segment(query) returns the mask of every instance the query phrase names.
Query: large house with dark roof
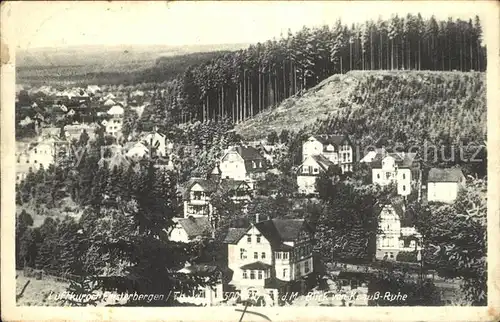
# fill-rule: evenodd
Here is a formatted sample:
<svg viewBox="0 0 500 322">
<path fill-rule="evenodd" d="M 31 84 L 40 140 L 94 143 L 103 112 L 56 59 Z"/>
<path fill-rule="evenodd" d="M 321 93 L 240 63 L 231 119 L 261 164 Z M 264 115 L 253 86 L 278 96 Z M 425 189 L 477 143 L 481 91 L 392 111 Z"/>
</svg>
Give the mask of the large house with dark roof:
<svg viewBox="0 0 500 322">
<path fill-rule="evenodd" d="M 219 177 L 222 179 L 232 179 L 238 181 L 246 181 L 253 190 L 255 182 L 263 179 L 266 171 L 266 160 L 259 152 L 256 148 L 245 145 L 240 145 L 228 148 L 217 166 L 213 170 L 211 174 Z"/>
<path fill-rule="evenodd" d="M 459 192 L 465 185 L 465 177 L 461 169 L 457 168 L 442 169 L 436 168 L 431 168 L 428 174 L 427 185 L 427 201 L 442 202 L 450 203 L 455 201 Z"/>
<path fill-rule="evenodd" d="M 352 143 L 347 135 L 330 135 L 322 134 L 320 135 L 314 135 L 310 137 L 303 143 L 302 150 L 302 160 L 304 161 L 314 155 L 321 155 L 340 167 L 343 172 L 349 172 L 354 171 L 352 167 L 354 158 L 354 151 Z"/>
<path fill-rule="evenodd" d="M 273 219 L 258 222 L 246 228 L 230 228 L 224 242 L 228 245 L 228 266 L 233 272 L 233 279 L 229 284 L 234 286 L 237 290 L 241 291 L 241 298 L 244 300 L 250 297 L 262 295 L 267 300 L 271 299 L 276 305 L 279 291 L 285 289 L 291 282 L 300 280 L 314 271 L 313 263 L 312 250 L 313 233 L 312 229 L 304 219 Z"/>
<path fill-rule="evenodd" d="M 421 251 L 421 234 L 417 232 L 415 228 L 407 217 L 404 203 L 400 196 L 389 201 L 390 202 L 376 204 L 374 208 L 375 213 L 380 215 L 379 220 L 379 228 L 380 232 L 377 234 L 376 251 L 376 259 L 396 260 L 398 253 L 402 251 L 408 252 L 417 251 Z"/>
<path fill-rule="evenodd" d="M 412 185 L 420 186 L 421 173 L 419 164 L 416 159 L 416 153 L 408 153 L 402 152 L 388 153 L 381 151 L 375 156 L 370 164 L 372 169 L 372 183 L 384 186 L 395 183 L 397 187 L 397 191 L 398 195 L 407 196 L 412 192 Z"/>
</svg>

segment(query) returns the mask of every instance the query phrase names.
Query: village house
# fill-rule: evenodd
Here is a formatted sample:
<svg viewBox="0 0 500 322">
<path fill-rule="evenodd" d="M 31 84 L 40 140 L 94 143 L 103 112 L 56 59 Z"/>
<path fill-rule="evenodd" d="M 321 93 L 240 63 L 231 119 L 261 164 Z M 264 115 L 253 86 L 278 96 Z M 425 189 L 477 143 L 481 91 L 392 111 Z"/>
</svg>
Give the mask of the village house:
<svg viewBox="0 0 500 322">
<path fill-rule="evenodd" d="M 178 273 L 182 273 L 195 276 L 204 280 L 207 285 L 199 285 L 193 288 L 191 285 L 183 285 L 175 290 L 175 299 L 180 303 L 186 303 L 204 306 L 214 306 L 220 304 L 225 298 L 223 292 L 224 272 L 215 265 L 200 264 L 192 265 L 186 263 L 185 267 L 179 270 Z"/>
<path fill-rule="evenodd" d="M 115 105 L 108 110 L 107 113 L 109 117 L 105 126 L 106 128 L 106 134 L 112 136 L 116 138 L 118 138 L 122 136 L 123 119 L 124 113 L 124 108 L 119 105 Z"/>
<path fill-rule="evenodd" d="M 228 266 L 233 272 L 233 278 L 229 284 L 235 287 L 241 294 L 242 300 L 263 296 L 266 304 L 270 303 L 276 305 L 279 293 L 289 288 L 295 282 L 303 282 L 305 277 L 312 273 L 314 269 L 313 265 L 312 248 L 313 233 L 311 227 L 302 219 L 271 219 L 273 220 L 258 221 L 246 228 L 230 228 L 224 241 L 228 246 Z"/>
<path fill-rule="evenodd" d="M 219 181 L 212 179 L 192 178 L 184 185 L 182 194 L 184 207 L 184 218 L 192 217 L 207 217 L 211 223 L 215 223 L 216 218 L 214 218 L 215 210 L 211 202 L 211 196 L 215 191 L 220 191 L 223 196 L 231 199 L 234 203 L 246 205 L 251 198 L 252 194 L 250 186 L 244 181 L 239 180 L 223 179 Z"/>
<path fill-rule="evenodd" d="M 213 218 L 214 210 L 212 205 L 210 202 L 210 195 L 216 191 L 217 187 L 217 181 L 199 178 L 191 178 L 188 182 L 183 185 L 183 191 L 182 196 L 184 208 L 184 218 L 187 218 L 191 216 L 196 217 L 207 217 L 211 221 Z"/>
<path fill-rule="evenodd" d="M 169 235 L 169 240 L 176 242 L 189 243 L 204 237 L 208 238 L 212 237 L 213 229 L 209 220 L 208 217 L 196 217 L 190 216 L 187 218 L 173 218 L 175 224 L 168 233 Z"/>
<path fill-rule="evenodd" d="M 405 206 L 402 200 L 398 198 L 393 198 L 390 202 L 384 203 L 377 203 L 373 210 L 380 215 L 379 224 L 379 229 L 382 231 L 377 235 L 376 252 L 376 259 L 396 260 L 397 256 L 399 252 L 406 252 L 421 251 L 422 247 L 421 242 L 422 237 L 411 224 L 406 216 L 405 210 Z"/>
<path fill-rule="evenodd" d="M 167 148 L 166 135 L 157 132 L 157 129 L 154 129 L 154 131 L 144 136 L 142 140 L 141 140 L 146 146 L 154 148 L 156 155 L 163 157 L 167 156 Z"/>
<path fill-rule="evenodd" d="M 309 195 L 317 193 L 316 184 L 317 178 L 323 173 L 327 171 L 330 167 L 336 165 L 324 156 L 320 154 L 313 154 L 308 156 L 298 168 L 297 171 L 297 176 L 298 192 L 302 194 Z"/>
<path fill-rule="evenodd" d="M 63 141 L 56 137 L 38 137 L 37 141 L 24 145 L 24 149 L 16 152 L 16 181 L 19 182 L 25 178 L 30 169 L 34 172 L 41 168 L 47 169 L 50 165 L 55 163 L 57 157 L 57 153 L 62 150 L 69 154 L 67 142 Z"/>
<path fill-rule="evenodd" d="M 96 136 L 96 132 L 101 127 L 97 124 L 93 123 L 89 124 L 83 123 L 77 123 L 73 124 L 69 124 L 64 126 L 64 131 L 66 140 L 70 142 L 74 140 L 79 140 L 81 135 L 84 131 L 88 134 L 90 140 L 94 140 Z"/>
<path fill-rule="evenodd" d="M 455 201 L 458 195 L 459 191 L 465 187 L 466 178 L 460 168 L 441 169 L 437 168 L 431 168 L 428 174 L 427 185 L 427 201 L 451 203 Z"/>
<path fill-rule="evenodd" d="M 256 148 L 245 145 L 229 147 L 225 152 L 218 165 L 213 170 L 211 173 L 213 176 L 217 176 L 223 179 L 232 179 L 238 181 L 243 181 L 247 182 L 251 189 L 255 189 L 255 183 L 263 179 L 267 168 L 265 159 Z"/>
<path fill-rule="evenodd" d="M 131 159 L 136 161 L 140 160 L 149 156 L 150 152 L 147 146 L 140 142 L 127 142 L 124 146 L 125 155 Z"/>
<path fill-rule="evenodd" d="M 324 134 L 320 135 L 314 135 L 310 137 L 303 143 L 302 152 L 302 161 L 305 161 L 309 156 L 316 155 L 322 155 L 334 164 L 339 165 L 343 173 L 353 171 L 354 149 L 352 143 L 347 135 L 327 135 Z"/>
<path fill-rule="evenodd" d="M 394 183 L 397 187 L 397 191 L 398 195 L 407 196 L 412 192 L 412 185 L 419 186 L 419 182 L 421 182 L 421 173 L 419 164 L 416 160 L 416 153 L 407 153 L 403 152 L 387 153 L 378 153 L 370 164 L 372 171 L 372 183 L 384 186 Z"/>
</svg>

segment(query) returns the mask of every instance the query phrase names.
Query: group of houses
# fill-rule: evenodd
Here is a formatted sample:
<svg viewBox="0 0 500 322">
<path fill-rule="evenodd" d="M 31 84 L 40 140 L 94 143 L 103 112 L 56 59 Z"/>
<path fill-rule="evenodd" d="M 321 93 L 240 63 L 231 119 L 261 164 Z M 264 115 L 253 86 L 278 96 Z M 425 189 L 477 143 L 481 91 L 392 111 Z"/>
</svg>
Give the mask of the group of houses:
<svg viewBox="0 0 500 322">
<path fill-rule="evenodd" d="M 227 267 L 209 264 L 187 265 L 179 271 L 191 274 L 219 274 L 220 278 L 216 286 L 203 286 L 198 289 L 181 292 L 180 301 L 204 305 L 215 305 L 224 300 L 223 290 L 231 289 L 237 292 L 242 300 L 259 296 L 269 305 L 277 305 L 280 292 L 304 286 L 309 275 L 314 272 L 313 249 L 314 232 L 304 219 L 268 219 L 265 214 L 257 214 L 246 228 L 229 228 L 224 240 L 227 250 Z M 205 177 L 193 177 L 179 187 L 183 206 L 182 214 L 174 219 L 174 225 L 167 232 L 172 241 L 182 243 L 192 243 L 204 238 L 213 238 L 219 218 L 211 199 L 217 194 L 245 207 L 254 198 L 257 186 L 269 170 L 272 158 L 272 148 L 264 145 L 254 146 L 240 144 L 226 149 L 214 167 Z M 393 152 L 377 149 L 367 154 L 359 161 L 370 165 L 372 183 L 383 186 L 395 183 L 398 196 L 385 203 L 376 204 L 375 210 L 380 214 L 380 231 L 377 236 L 376 255 L 377 259 L 396 260 L 399 252 L 421 252 L 421 236 L 406 218 L 404 198 L 414 191 L 420 195 L 422 180 L 422 172 L 415 153 Z M 313 135 L 302 144 L 302 162 L 297 169 L 298 193 L 304 195 L 316 195 L 316 179 L 334 165 L 344 173 L 353 172 L 356 158 L 354 146 L 348 135 Z M 115 146 L 121 153 L 112 153 L 99 161 L 99 165 L 112 167 L 128 160 L 148 157 L 153 152 L 160 156 L 171 156 L 173 148 L 164 135 L 155 130 L 150 133 L 144 133 L 138 140 Z M 427 201 L 453 202 L 465 183 L 465 178 L 460 169 L 433 169 L 428 172 L 426 195 Z M 42 139 L 36 144 L 24 148 L 24 152 L 18 156 L 18 167 L 25 164 L 41 164 L 47 166 L 55 161 L 56 147 L 66 141 L 51 136 Z M 108 135 L 117 135 L 122 124 L 109 121 L 122 120 L 123 108 L 113 104 L 108 111 L 112 117 L 105 126 Z"/>
</svg>

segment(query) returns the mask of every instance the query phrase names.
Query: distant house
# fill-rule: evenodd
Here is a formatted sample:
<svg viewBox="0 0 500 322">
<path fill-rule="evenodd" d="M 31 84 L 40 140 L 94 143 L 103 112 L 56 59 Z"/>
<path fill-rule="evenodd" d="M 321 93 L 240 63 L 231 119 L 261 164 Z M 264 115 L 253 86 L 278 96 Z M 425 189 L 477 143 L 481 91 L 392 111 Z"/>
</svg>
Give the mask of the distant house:
<svg viewBox="0 0 500 322">
<path fill-rule="evenodd" d="M 213 284 L 204 285 L 200 285 L 194 288 L 190 285 L 184 285 L 174 291 L 177 293 L 176 300 L 181 303 L 186 303 L 205 306 L 213 306 L 218 304 L 227 298 L 223 295 L 223 286 L 224 272 L 216 266 L 214 265 L 201 264 L 191 265 L 188 262 L 185 267 L 179 270 L 177 272 L 195 276 L 198 278 L 205 278 L 206 283 L 211 279 L 213 280 Z"/>
<path fill-rule="evenodd" d="M 101 167 L 106 167 L 111 171 L 115 169 L 115 168 L 119 168 L 121 167 L 125 169 L 126 169 L 132 164 L 131 160 L 121 153 L 112 153 L 111 156 L 101 158 L 98 162 L 98 166 Z"/>
<path fill-rule="evenodd" d="M 312 246 L 313 232 L 310 226 L 302 219 L 274 219 L 257 222 L 246 228 L 230 228 L 224 241 L 228 246 L 228 266 L 233 272 L 233 279 L 228 283 L 240 291 L 242 300 L 263 296 L 266 303 L 276 304 L 279 295 L 290 283 L 310 274 L 314 271 L 312 252 Z"/>
<path fill-rule="evenodd" d="M 330 160 L 323 155 L 319 154 L 313 154 L 308 156 L 298 168 L 297 173 L 297 179 L 298 189 L 299 193 L 308 195 L 317 193 L 316 184 L 317 178 L 323 173 L 328 171 L 329 167 L 336 165 Z"/>
<path fill-rule="evenodd" d="M 207 217 L 211 223 L 215 223 L 215 210 L 211 202 L 211 196 L 214 192 L 219 191 L 227 198 L 230 198 L 234 203 L 246 205 L 252 196 L 252 190 L 247 182 L 239 180 L 225 179 L 218 181 L 212 179 L 192 178 L 183 185 L 183 190 L 182 195 L 184 207 L 184 217 L 187 218 L 190 216 L 197 217 Z"/>
<path fill-rule="evenodd" d="M 120 105 L 115 105 L 108 110 L 107 113 L 110 118 L 109 119 L 105 126 L 106 128 L 106 134 L 118 138 L 122 136 L 123 119 L 124 111 L 123 107 L 119 106 Z"/>
<path fill-rule="evenodd" d="M 169 240 L 177 242 L 188 243 L 193 241 L 199 238 L 208 237 L 212 237 L 213 230 L 210 222 L 207 217 L 193 217 L 191 216 L 187 218 L 174 218 L 175 225 L 174 226 L 169 233 Z"/>
<path fill-rule="evenodd" d="M 74 124 L 69 124 L 64 126 L 64 131 L 66 139 L 67 140 L 71 142 L 73 139 L 78 140 L 79 140 L 81 135 L 84 131 L 89 135 L 89 139 L 91 140 L 95 139 L 96 135 L 96 133 L 100 127 L 99 125 L 94 123 L 88 124 L 83 123 L 79 124 L 80 123 L 76 123 Z"/>
<path fill-rule="evenodd" d="M 130 147 L 126 147 L 126 156 L 134 160 L 139 160 L 149 156 L 149 149 L 144 144 L 140 142 L 137 142 L 133 143 L 133 146 L 129 148 Z"/>
<path fill-rule="evenodd" d="M 188 218 L 189 216 L 198 217 L 206 217 L 212 221 L 214 212 L 213 206 L 210 202 L 210 195 L 217 190 L 217 182 L 210 180 L 199 178 L 191 178 L 188 182 L 183 185 L 183 193 L 182 193 L 184 208 L 184 218 Z"/>
<path fill-rule="evenodd" d="M 377 148 L 377 149 L 370 151 L 367 152 L 359 162 L 362 163 L 370 163 L 374 161 L 375 157 L 379 154 L 384 154 L 385 152 L 385 150 L 381 148 Z"/>
<path fill-rule="evenodd" d="M 415 227 L 411 226 L 406 217 L 404 204 L 402 200 L 398 198 L 393 198 L 390 202 L 377 204 L 374 208 L 375 213 L 380 214 L 379 227 L 381 231 L 377 236 L 376 251 L 376 258 L 380 259 L 395 260 L 399 252 L 403 251 L 407 252 L 416 251 L 421 251 L 422 247 L 421 242 L 422 235 L 416 231 Z"/>
<path fill-rule="evenodd" d="M 397 153 L 378 153 L 370 164 L 372 169 L 372 183 L 384 186 L 394 182 L 397 186 L 397 192 L 399 195 L 406 196 L 412 192 L 412 184 L 416 183 L 417 187 L 421 176 L 420 168 L 419 164 L 416 160 L 416 153 L 395 152 Z"/>
<path fill-rule="evenodd" d="M 353 171 L 354 148 L 348 136 L 346 135 L 329 135 L 323 134 L 321 135 L 314 135 L 310 137 L 303 143 L 302 152 L 302 160 L 305 161 L 309 156 L 316 155 L 322 155 L 334 164 L 339 165 L 343 173 Z"/>
<path fill-rule="evenodd" d="M 70 152 L 67 148 L 67 142 L 63 141 L 56 137 L 39 137 L 37 141 L 29 143 L 22 151 L 17 151 L 16 156 L 16 180 L 19 181 L 25 178 L 26 175 L 30 168 L 34 172 L 42 167 L 46 169 L 52 164 L 56 162 L 57 155 L 60 150 L 64 148 L 66 152 Z"/>
<path fill-rule="evenodd" d="M 110 99 L 106 99 L 103 104 L 104 106 L 108 107 L 116 105 L 116 102 L 112 99 L 108 98 Z"/>
<path fill-rule="evenodd" d="M 457 168 L 442 169 L 436 168 L 431 168 L 428 174 L 427 185 L 427 200 L 430 201 L 451 203 L 455 201 L 460 190 L 464 188 L 466 179 L 461 169 Z"/>
<path fill-rule="evenodd" d="M 240 145 L 228 148 L 219 163 L 212 171 L 212 175 L 219 176 L 223 179 L 231 179 L 239 181 L 246 181 L 253 190 L 254 188 L 255 182 L 263 179 L 267 168 L 265 159 L 256 148 L 245 145 Z"/>
<path fill-rule="evenodd" d="M 154 133 L 150 133 L 145 136 L 142 140 L 142 142 L 151 148 L 152 146 L 155 150 L 157 155 L 163 157 L 167 155 L 166 146 L 166 136 L 156 131 L 152 132 Z"/>
</svg>

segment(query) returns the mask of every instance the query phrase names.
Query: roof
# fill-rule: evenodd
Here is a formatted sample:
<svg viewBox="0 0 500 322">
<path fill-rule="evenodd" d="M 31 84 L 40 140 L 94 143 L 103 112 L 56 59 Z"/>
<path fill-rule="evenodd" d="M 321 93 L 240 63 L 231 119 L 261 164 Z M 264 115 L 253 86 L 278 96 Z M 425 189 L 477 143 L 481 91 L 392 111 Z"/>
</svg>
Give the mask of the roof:
<svg viewBox="0 0 500 322">
<path fill-rule="evenodd" d="M 232 244 L 236 243 L 245 235 L 248 230 L 248 228 L 229 228 L 228 232 L 223 242 L 225 243 Z"/>
<path fill-rule="evenodd" d="M 460 168 L 451 168 L 445 169 L 435 168 L 431 168 L 428 175 L 428 182 L 460 182 L 464 177 L 463 173 Z"/>
<path fill-rule="evenodd" d="M 200 236 L 211 235 L 212 229 L 210 223 L 207 217 L 190 217 L 186 218 L 178 219 L 178 223 L 182 226 L 189 238 Z"/>
<path fill-rule="evenodd" d="M 272 267 L 273 266 L 260 261 L 256 261 L 248 264 L 246 264 L 240 267 L 240 269 L 247 270 L 264 270 L 268 269 Z"/>
<path fill-rule="evenodd" d="M 408 168 L 412 167 L 416 158 L 416 153 L 395 152 L 391 153 L 379 152 L 374 158 L 372 162 L 372 167 L 381 167 L 382 160 L 388 156 L 389 156 L 395 159 L 395 163 L 401 168 Z"/>
<path fill-rule="evenodd" d="M 304 219 L 272 219 L 268 220 L 259 222 L 254 225 L 270 243 L 273 248 L 282 248 L 284 242 L 290 241 L 294 241 L 298 236 L 300 232 L 306 223 Z"/>
<path fill-rule="evenodd" d="M 379 202 L 374 206 L 374 210 L 377 214 L 381 212 L 384 207 L 388 205 L 392 206 L 393 209 L 400 219 L 404 219 L 405 217 L 404 202 L 401 197 L 393 197 L 395 198 L 391 198 L 388 202 Z"/>
<path fill-rule="evenodd" d="M 264 158 L 256 148 L 250 146 L 246 146 L 238 145 L 240 146 L 235 146 L 229 149 L 228 152 L 231 151 L 235 151 L 246 161 L 264 160 Z"/>
<path fill-rule="evenodd" d="M 265 280 L 264 285 L 265 288 L 270 289 L 268 288 L 275 289 L 280 289 L 289 285 L 289 282 L 280 280 L 280 279 L 273 277 Z"/>
<path fill-rule="evenodd" d="M 217 266 L 213 265 L 199 264 L 194 264 L 196 265 L 191 265 L 183 268 L 178 271 L 178 272 L 188 274 L 194 274 L 199 276 L 206 275 L 212 275 L 217 273 L 221 271 L 220 270 Z"/>
<path fill-rule="evenodd" d="M 245 189 L 250 189 L 250 188 L 246 182 L 241 180 L 226 179 L 222 179 L 220 185 L 222 190 L 227 192 L 236 190 L 241 187 Z"/>
<path fill-rule="evenodd" d="M 318 135 L 313 135 L 313 137 L 324 145 L 329 145 L 329 144 L 333 145 L 337 147 L 342 144 L 344 140 L 349 140 L 347 135 L 334 134 L 332 135 L 324 134 L 320 134 Z"/>
<path fill-rule="evenodd" d="M 107 114 L 112 115 L 121 115 L 125 112 L 124 111 L 123 107 L 119 106 L 120 105 L 116 105 L 112 107 L 107 111 Z"/>
<path fill-rule="evenodd" d="M 335 165 L 335 164 L 324 156 L 322 155 L 312 155 L 311 158 L 313 158 L 323 170 L 327 171 L 329 167 Z"/>
<path fill-rule="evenodd" d="M 198 184 L 203 188 L 205 192 L 215 192 L 217 188 L 217 182 L 213 180 L 200 178 L 192 178 L 189 180 L 184 184 L 183 184 L 181 188 L 183 197 L 185 199 L 189 199 L 189 192 L 192 187 L 196 184 Z"/>
<path fill-rule="evenodd" d="M 102 104 L 106 106 L 111 106 L 116 104 L 116 102 L 111 99 L 108 99 Z"/>
<path fill-rule="evenodd" d="M 101 167 L 105 165 L 107 163 L 108 167 L 111 171 L 115 167 L 126 166 L 130 165 L 130 162 L 126 156 L 121 153 L 113 153 L 111 157 L 107 158 L 101 158 L 98 162 L 98 166 Z"/>
</svg>

